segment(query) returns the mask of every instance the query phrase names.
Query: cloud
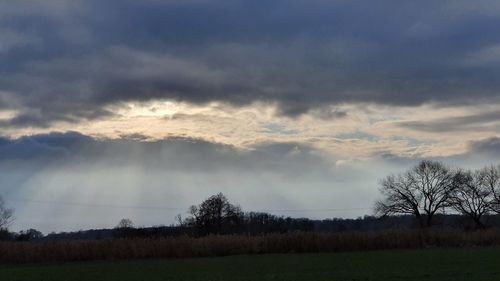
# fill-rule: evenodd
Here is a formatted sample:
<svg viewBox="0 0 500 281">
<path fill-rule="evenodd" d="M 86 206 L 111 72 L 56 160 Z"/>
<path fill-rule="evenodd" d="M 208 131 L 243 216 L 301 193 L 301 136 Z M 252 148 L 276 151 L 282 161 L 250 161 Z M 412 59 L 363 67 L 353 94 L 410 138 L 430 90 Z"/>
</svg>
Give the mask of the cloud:
<svg viewBox="0 0 500 281">
<path fill-rule="evenodd" d="M 8 29 L 0 29 L 0 38 L 3 38 L 0 42 L 0 54 L 5 53 L 15 48 L 20 48 L 28 46 L 36 46 L 39 42 L 38 38 L 23 34 L 16 33 L 15 31 Z"/>
<path fill-rule="evenodd" d="M 397 122 L 398 126 L 418 131 L 433 132 L 443 132 L 464 131 L 498 131 L 500 124 L 500 111 L 493 111 L 491 112 L 484 112 L 470 115 L 455 117 L 450 116 L 445 118 L 437 119 L 426 121 L 407 121 Z M 497 129 L 496 130 L 492 130 L 492 126 Z"/>
<path fill-rule="evenodd" d="M 0 15 L 0 19 L 5 18 L 9 19 L 11 18 L 36 16 L 43 17 L 51 18 L 52 19 L 64 16 L 82 7 L 81 4 L 82 1 L 78 0 L 49 0 L 41 2 L 35 2 L 28 0 L 17 0 L 15 1 L 8 1 L 1 3 Z"/>
<path fill-rule="evenodd" d="M 0 60 L 2 66 L 1 91 L 14 93 L 6 106 L 19 111 L 19 116 L 1 126 L 45 126 L 57 121 L 74 122 L 106 116 L 106 107 L 126 101 L 145 101 L 157 99 L 170 99 L 192 103 L 225 102 L 239 106 L 259 101 L 278 104 L 281 115 L 296 116 L 332 104 L 355 103 L 413 106 L 430 103 L 443 105 L 498 102 L 500 86 L 497 78 L 500 69 L 494 65 L 485 68 L 463 63 L 465 57 L 478 52 L 489 54 L 495 51 L 483 51 L 498 43 L 498 34 L 492 26 L 500 24 L 500 11 L 488 8 L 486 1 L 475 4 L 426 1 L 416 4 L 386 1 L 361 5 L 348 1 L 173 1 L 74 1 L 54 0 L 30 5 L 32 1 L 13 1 L 2 3 L 0 27 L 22 38 L 29 35 L 40 40 L 34 45 L 18 39 L 11 40 Z M 319 113 L 320 118 L 343 117 L 335 114 Z"/>
<path fill-rule="evenodd" d="M 68 132 L 66 133 L 55 133 L 31 136 L 28 136 L 13 140 L 4 138 L 0 140 L 0 161 L 14 160 L 33 161 L 45 161 L 49 162 L 69 156 L 71 149 L 84 144 L 91 142 L 91 138 L 85 136 L 75 132 Z"/>
<path fill-rule="evenodd" d="M 321 156 L 315 149 L 299 143 L 263 143 L 256 145 L 250 150 L 242 150 L 229 145 L 220 144 L 198 139 L 173 137 L 155 141 L 147 141 L 148 137 L 140 134 L 122 135 L 122 139 L 97 139 L 75 132 L 62 133 L 54 132 L 52 133 L 27 136 L 16 139 L 0 138 L 0 162 L 13 161 L 31 163 L 50 163 L 56 167 L 76 164 L 105 163 L 112 166 L 129 164 L 142 166 L 157 170 L 196 171 L 228 171 L 232 170 L 253 172 L 258 171 L 270 171 L 287 175 L 304 175 L 310 173 L 328 173 L 330 165 L 330 160 Z"/>
<path fill-rule="evenodd" d="M 469 64 L 473 66 L 497 65 L 500 63 L 500 45 L 495 45 L 491 46 L 488 46 L 470 55 L 465 59 L 465 63 Z"/>
<path fill-rule="evenodd" d="M 336 109 L 327 108 L 323 108 L 319 107 L 309 112 L 311 114 L 315 117 L 324 120 L 331 120 L 340 119 L 348 116 L 348 112 Z"/>
<path fill-rule="evenodd" d="M 476 154 L 484 156 L 493 157 L 499 157 L 500 155 L 500 138 L 496 137 L 491 137 L 493 138 L 490 138 L 473 142 L 470 143 L 469 148 L 470 154 Z"/>
</svg>

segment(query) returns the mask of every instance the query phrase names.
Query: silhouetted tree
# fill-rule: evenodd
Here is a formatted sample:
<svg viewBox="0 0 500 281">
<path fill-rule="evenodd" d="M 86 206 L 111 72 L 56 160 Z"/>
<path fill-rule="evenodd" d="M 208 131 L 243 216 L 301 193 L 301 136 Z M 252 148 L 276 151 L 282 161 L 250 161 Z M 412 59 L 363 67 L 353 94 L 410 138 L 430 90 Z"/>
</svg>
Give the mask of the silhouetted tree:
<svg viewBox="0 0 500 281">
<path fill-rule="evenodd" d="M 10 232 L 6 229 L 0 229 L 0 241 L 9 241 L 14 239 L 14 234 Z"/>
<path fill-rule="evenodd" d="M 29 229 L 25 231 L 20 231 L 18 235 L 17 233 L 16 240 L 19 241 L 30 241 L 43 238 L 43 234 L 39 231 L 35 229 Z"/>
<path fill-rule="evenodd" d="M 500 165 L 496 166 L 489 166 L 482 169 L 478 172 L 480 178 L 481 184 L 490 190 L 493 198 L 492 198 L 490 206 L 491 210 L 499 214 L 500 214 Z"/>
<path fill-rule="evenodd" d="M 384 198 L 376 203 L 375 208 L 376 214 L 384 216 L 398 214 L 410 214 L 416 217 L 421 226 L 431 226 L 434 215 L 439 211 L 449 206 L 451 194 L 456 186 L 455 181 L 455 173 L 440 162 L 427 160 L 423 160 L 418 165 L 406 172 L 396 176 L 391 175 L 382 180 L 380 191 Z M 425 215 L 425 223 L 423 218 Z"/>
<path fill-rule="evenodd" d="M 0 230 L 7 230 L 8 226 L 12 223 L 14 219 L 13 216 L 13 209 L 10 209 L 6 207 L 2 197 L 0 197 Z"/>
<path fill-rule="evenodd" d="M 253 235 L 257 234 L 272 233 L 283 233 L 289 230 L 286 228 L 285 219 L 282 217 L 278 217 L 278 216 L 263 212 L 249 212 L 245 214 L 245 222 L 246 232 Z"/>
<path fill-rule="evenodd" d="M 133 224 L 132 220 L 125 218 L 120 220 L 120 221 L 114 229 L 113 232 L 113 236 L 117 238 L 124 238 L 136 236 L 137 234 L 134 228 L 134 224 Z"/>
<path fill-rule="evenodd" d="M 463 215 L 468 217 L 473 220 L 476 228 L 483 228 L 484 226 L 482 220 L 483 216 L 489 212 L 491 208 L 492 196 L 492 191 L 486 182 L 484 177 L 486 177 L 485 170 L 484 170 L 474 172 L 468 171 L 461 171 L 456 174 L 456 188 L 454 189 L 450 198 L 451 207 Z"/>
<path fill-rule="evenodd" d="M 183 227 L 185 222 L 184 223 L 184 219 L 183 219 L 181 214 L 179 214 L 175 216 L 175 219 L 178 224 L 179 227 Z"/>
<path fill-rule="evenodd" d="M 134 224 L 131 219 L 125 218 L 123 219 L 121 219 L 117 226 L 114 228 L 133 228 L 134 226 Z"/>
<path fill-rule="evenodd" d="M 241 225 L 243 218 L 243 213 L 240 207 L 232 204 L 228 200 L 222 193 L 219 193 L 210 197 L 197 206 L 191 206 L 189 210 L 191 217 L 186 220 L 186 224 L 190 224 L 193 225 L 200 230 L 202 234 L 216 233 L 216 234 L 237 232 Z"/>
</svg>

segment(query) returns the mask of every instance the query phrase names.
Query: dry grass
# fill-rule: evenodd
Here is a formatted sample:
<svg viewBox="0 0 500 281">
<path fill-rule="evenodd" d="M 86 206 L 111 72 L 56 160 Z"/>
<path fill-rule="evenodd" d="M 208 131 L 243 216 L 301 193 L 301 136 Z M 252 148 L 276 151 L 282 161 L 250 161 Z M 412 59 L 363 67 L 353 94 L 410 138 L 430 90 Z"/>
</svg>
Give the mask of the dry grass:
<svg viewBox="0 0 500 281">
<path fill-rule="evenodd" d="M 399 231 L 393 231 L 366 233 L 345 233 L 331 234 L 309 233 L 274 234 L 259 236 L 229 235 L 223 236 L 210 236 L 198 238 L 188 237 L 177 237 L 158 239 L 125 239 L 75 242 L 25 243 L 4 242 L 0 244 L 0 262 L 42 262 L 65 261 L 108 260 L 175 258 L 218 256 L 247 254 L 325 252 L 383 250 L 396 249 L 406 249 L 430 247 L 460 247 L 493 246 L 500 245 L 500 230 L 491 229 L 474 232 L 462 232 L 455 230 Z"/>
</svg>

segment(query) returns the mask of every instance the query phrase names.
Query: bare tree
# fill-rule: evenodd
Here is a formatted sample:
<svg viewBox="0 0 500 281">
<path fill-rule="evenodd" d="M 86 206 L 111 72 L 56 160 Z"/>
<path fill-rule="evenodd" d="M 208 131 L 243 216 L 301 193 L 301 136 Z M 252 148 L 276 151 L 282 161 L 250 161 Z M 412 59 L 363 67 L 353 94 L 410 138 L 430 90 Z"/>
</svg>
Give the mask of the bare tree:
<svg viewBox="0 0 500 281">
<path fill-rule="evenodd" d="M 191 217 L 187 218 L 185 223 L 196 226 L 203 234 L 214 233 L 220 234 L 221 233 L 234 231 L 235 229 L 239 227 L 243 218 L 243 213 L 240 207 L 232 204 L 228 200 L 222 193 L 220 193 L 210 197 L 204 201 L 198 206 L 191 206 L 189 210 Z"/>
<path fill-rule="evenodd" d="M 452 208 L 473 220 L 476 228 L 483 228 L 484 226 L 481 218 L 491 210 L 492 195 L 493 193 L 490 187 L 486 184 L 485 177 L 487 175 L 484 170 L 474 172 L 468 171 L 461 171 L 456 174 L 456 187 L 453 191 L 450 201 Z"/>
<path fill-rule="evenodd" d="M 408 173 L 400 175 L 391 175 L 382 180 L 380 191 L 385 199 L 376 202 L 375 209 L 376 214 L 382 216 L 402 214 L 407 214 L 415 216 L 422 226 L 420 207 L 422 199 L 422 193 L 417 189 L 415 187 Z"/>
<path fill-rule="evenodd" d="M 489 166 L 482 169 L 477 173 L 480 178 L 481 184 L 490 190 L 493 198 L 492 198 L 490 206 L 491 210 L 499 214 L 500 214 L 500 165 L 498 166 Z"/>
<path fill-rule="evenodd" d="M 137 236 L 136 229 L 134 228 L 134 224 L 131 219 L 126 218 L 122 218 L 119 222 L 115 227 L 113 231 L 113 236 L 116 238 L 127 238 L 134 237 L 136 234 Z"/>
<path fill-rule="evenodd" d="M 409 214 L 414 215 L 419 222 L 421 226 L 431 226 L 434 215 L 439 211 L 449 206 L 450 197 L 455 187 L 455 173 L 440 162 L 435 161 L 423 160 L 418 165 L 406 172 L 396 176 L 392 175 L 381 181 L 381 192 L 384 198 L 376 203 L 375 212 L 380 215 Z M 426 219 L 423 219 L 424 214 Z"/>
<path fill-rule="evenodd" d="M 15 236 L 16 241 L 29 241 L 36 240 L 40 239 L 44 237 L 43 233 L 35 229 L 27 229 L 29 230 L 21 231 L 19 232 L 16 237 Z"/>
<path fill-rule="evenodd" d="M 7 208 L 1 196 L 0 199 L 0 230 L 6 230 L 14 220 L 13 213 L 13 209 Z"/>
<path fill-rule="evenodd" d="M 118 229 L 127 229 L 134 228 L 134 224 L 131 219 L 126 218 L 122 218 L 115 228 Z"/>
<path fill-rule="evenodd" d="M 184 221 L 181 214 L 179 214 L 175 216 L 175 220 L 177 221 L 179 227 L 183 227 L 184 225 Z"/>
</svg>

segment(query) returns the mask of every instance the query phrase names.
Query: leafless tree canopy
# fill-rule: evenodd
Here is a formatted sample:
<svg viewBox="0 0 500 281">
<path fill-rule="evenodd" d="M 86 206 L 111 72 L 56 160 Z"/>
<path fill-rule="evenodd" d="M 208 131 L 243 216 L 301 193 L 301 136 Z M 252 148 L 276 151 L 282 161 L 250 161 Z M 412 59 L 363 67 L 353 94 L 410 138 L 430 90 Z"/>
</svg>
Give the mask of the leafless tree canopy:
<svg viewBox="0 0 500 281">
<path fill-rule="evenodd" d="M 500 166 L 492 166 L 486 167 L 482 169 L 477 173 L 480 178 L 481 185 L 483 185 L 485 189 L 489 189 L 491 193 L 492 197 L 490 207 L 491 210 L 495 212 L 500 214 Z"/>
<path fill-rule="evenodd" d="M 486 169 L 474 172 L 468 171 L 461 171 L 456 174 L 456 187 L 453 191 L 452 195 L 450 199 L 451 207 L 458 212 L 472 219 L 474 222 L 477 228 L 482 228 L 484 225 L 481 218 L 490 211 L 492 202 L 492 190 L 488 184 L 486 178 L 488 174 Z"/>
<path fill-rule="evenodd" d="M 13 209 L 10 209 L 6 207 L 2 197 L 0 197 L 0 230 L 6 229 L 13 221 Z"/>
<path fill-rule="evenodd" d="M 422 200 L 422 195 L 411 181 L 408 172 L 407 174 L 397 175 L 390 175 L 381 181 L 381 192 L 385 200 L 376 202 L 376 212 L 380 215 L 384 216 L 398 214 L 409 214 L 417 216 L 415 217 L 420 217 L 420 203 Z"/>
<path fill-rule="evenodd" d="M 455 178 L 456 174 L 440 162 L 425 160 L 410 170 L 399 175 L 391 175 L 381 181 L 381 192 L 384 198 L 376 203 L 375 210 L 377 214 L 381 215 L 404 214 L 410 214 L 415 216 L 419 221 L 422 226 L 430 226 L 433 218 L 436 213 L 446 207 L 450 206 L 450 198 L 455 187 Z M 422 214 L 427 218 L 423 222 Z"/>
<path fill-rule="evenodd" d="M 186 220 L 186 224 L 194 225 L 204 233 L 218 233 L 216 234 L 224 233 L 230 230 L 238 227 L 243 217 L 243 213 L 240 207 L 232 204 L 228 200 L 222 193 L 219 193 L 210 197 L 204 201 L 198 206 L 191 206 L 189 210 L 191 217 Z"/>
<path fill-rule="evenodd" d="M 122 218 L 115 228 L 119 229 L 132 228 L 134 227 L 134 224 L 131 219 L 124 218 L 123 220 Z"/>
</svg>

